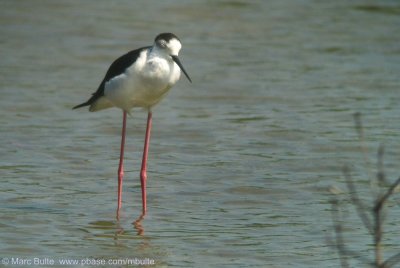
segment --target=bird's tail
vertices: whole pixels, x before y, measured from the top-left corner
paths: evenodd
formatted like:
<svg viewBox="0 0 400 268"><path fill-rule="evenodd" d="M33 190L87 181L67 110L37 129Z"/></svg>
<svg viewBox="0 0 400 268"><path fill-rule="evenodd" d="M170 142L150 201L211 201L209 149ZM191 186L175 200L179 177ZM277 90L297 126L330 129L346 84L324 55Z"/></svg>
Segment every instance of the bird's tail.
<svg viewBox="0 0 400 268"><path fill-rule="evenodd" d="M90 112L93 112L109 108L114 106L109 100L104 97L91 96L93 97L89 99L89 100L74 107L71 109L75 109L80 108L86 106L90 106L89 109Z"/></svg>
<svg viewBox="0 0 400 268"><path fill-rule="evenodd" d="M91 104L90 101L85 102L83 103L73 107L72 109L75 109L90 105Z"/></svg>
<svg viewBox="0 0 400 268"><path fill-rule="evenodd" d="M87 101L76 106L71 109L75 109L80 108L82 107L91 105L97 101L95 100L97 100L102 96L96 92L97 93L92 94L92 96Z"/></svg>

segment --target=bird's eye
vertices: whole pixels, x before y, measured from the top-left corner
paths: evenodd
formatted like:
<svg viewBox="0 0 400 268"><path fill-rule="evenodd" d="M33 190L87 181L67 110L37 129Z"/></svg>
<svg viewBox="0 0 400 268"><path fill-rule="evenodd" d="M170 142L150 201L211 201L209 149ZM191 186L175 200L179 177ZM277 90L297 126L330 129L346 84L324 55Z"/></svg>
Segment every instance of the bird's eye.
<svg viewBox="0 0 400 268"><path fill-rule="evenodd" d="M159 47L164 48L166 48L167 45L165 41L163 40L159 40L158 43Z"/></svg>

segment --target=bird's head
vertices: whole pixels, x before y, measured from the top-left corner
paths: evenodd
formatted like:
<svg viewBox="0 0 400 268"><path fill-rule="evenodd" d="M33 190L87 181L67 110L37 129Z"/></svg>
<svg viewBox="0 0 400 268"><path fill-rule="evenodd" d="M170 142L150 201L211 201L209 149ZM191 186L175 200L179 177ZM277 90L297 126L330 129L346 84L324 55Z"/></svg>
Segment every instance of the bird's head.
<svg viewBox="0 0 400 268"><path fill-rule="evenodd" d="M179 67L185 75L190 82L192 82L189 76L185 70L183 66L178 57L179 51L181 50L182 46L181 42L177 36L171 33L161 33L155 38L155 42L154 46L158 48L157 49L161 51L165 51Z"/></svg>

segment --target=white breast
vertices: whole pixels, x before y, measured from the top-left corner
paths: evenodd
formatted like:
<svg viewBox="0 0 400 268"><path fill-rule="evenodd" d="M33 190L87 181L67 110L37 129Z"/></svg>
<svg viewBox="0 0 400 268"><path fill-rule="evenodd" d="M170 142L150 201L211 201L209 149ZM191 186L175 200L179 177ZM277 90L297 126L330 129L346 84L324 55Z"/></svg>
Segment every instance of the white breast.
<svg viewBox="0 0 400 268"><path fill-rule="evenodd" d="M180 68L172 60L168 55L163 55L155 52L143 51L132 66L127 69L124 73L109 80L105 85L105 97L116 106L128 112L134 107L141 107L150 108L161 100L172 86L177 82L180 76Z"/></svg>

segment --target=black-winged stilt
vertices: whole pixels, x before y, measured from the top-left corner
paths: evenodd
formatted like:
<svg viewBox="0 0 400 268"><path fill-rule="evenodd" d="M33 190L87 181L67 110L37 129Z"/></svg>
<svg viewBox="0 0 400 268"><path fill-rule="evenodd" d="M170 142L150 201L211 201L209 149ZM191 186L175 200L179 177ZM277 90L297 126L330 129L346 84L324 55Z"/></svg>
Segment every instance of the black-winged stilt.
<svg viewBox="0 0 400 268"><path fill-rule="evenodd" d="M90 105L89 111L93 112L112 107L117 107L123 110L123 119L119 166L118 173L118 194L117 219L119 219L120 211L122 203L122 183L124 172L123 163L126 127L126 118L131 109L135 107L142 107L148 110L147 126L146 130L143 154L140 176L141 178L142 202L142 217L147 213L146 196L147 160L152 120L152 107L158 103L166 94L169 89L180 79L181 69L191 83L191 79L184 69L178 57L178 54L182 46L178 37L171 33L161 33L156 37L153 45L133 50L118 58L112 63L97 90L88 101L78 105L73 108L74 109Z"/></svg>

